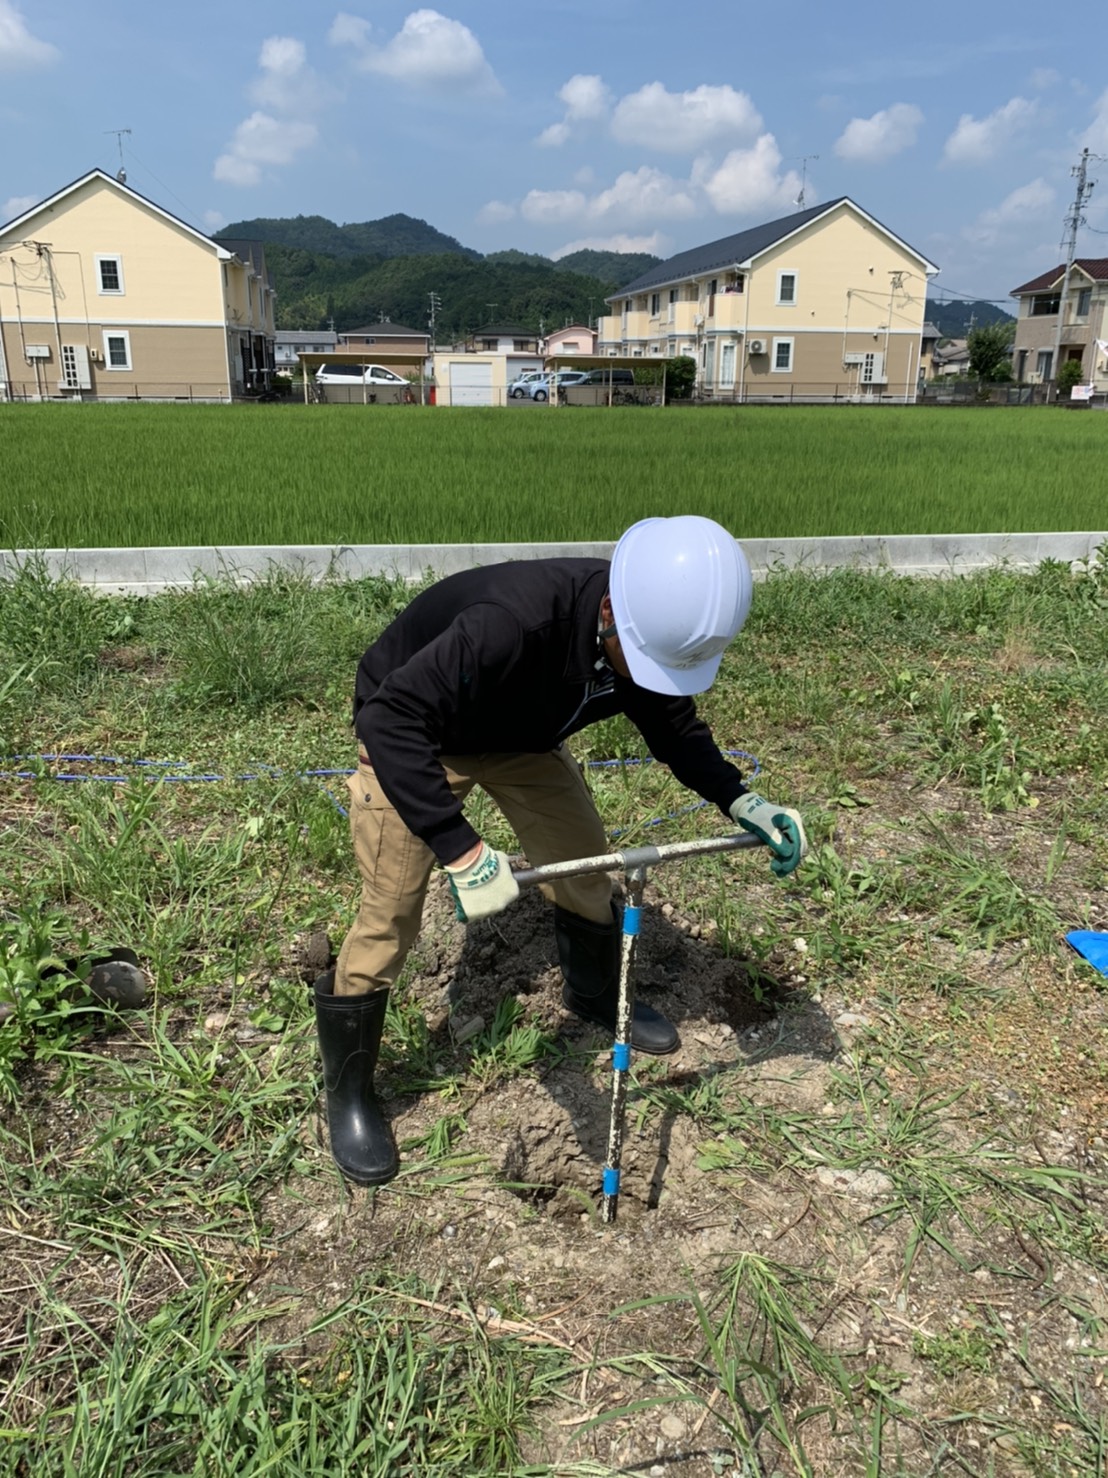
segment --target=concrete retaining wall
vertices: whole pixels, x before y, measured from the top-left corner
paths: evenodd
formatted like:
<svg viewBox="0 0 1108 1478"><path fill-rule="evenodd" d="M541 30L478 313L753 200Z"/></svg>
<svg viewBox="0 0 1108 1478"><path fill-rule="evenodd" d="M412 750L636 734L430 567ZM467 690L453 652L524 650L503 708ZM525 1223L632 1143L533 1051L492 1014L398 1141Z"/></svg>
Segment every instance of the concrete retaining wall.
<svg viewBox="0 0 1108 1478"><path fill-rule="evenodd" d="M149 594L191 584L197 576L230 576L245 584L275 566L322 578L351 579L384 574L416 582L428 572L439 575L506 560L565 556L610 557L612 543L566 543L562 544L344 545L114 548L41 551L52 574L67 576L101 592ZM776 568L804 567L817 572L840 568L885 569L906 575L949 576L1002 564L1027 571L1047 559L1069 562L1089 560L1100 546L1108 546L1108 531L1093 532L941 535L865 536L826 538L752 539L741 541L757 578ZM0 578L10 575L33 551L18 550L0 556Z"/></svg>

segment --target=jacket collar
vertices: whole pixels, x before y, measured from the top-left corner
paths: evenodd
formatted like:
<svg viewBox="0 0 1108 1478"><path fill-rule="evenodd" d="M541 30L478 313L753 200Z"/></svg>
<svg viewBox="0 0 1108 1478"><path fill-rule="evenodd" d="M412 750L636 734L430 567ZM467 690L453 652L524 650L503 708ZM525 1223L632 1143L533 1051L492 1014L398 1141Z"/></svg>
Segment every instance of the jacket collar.
<svg viewBox="0 0 1108 1478"><path fill-rule="evenodd" d="M588 578L582 587L574 607L572 635L564 675L566 681L575 684L587 683L595 677L600 604L608 584L610 567L606 566Z"/></svg>

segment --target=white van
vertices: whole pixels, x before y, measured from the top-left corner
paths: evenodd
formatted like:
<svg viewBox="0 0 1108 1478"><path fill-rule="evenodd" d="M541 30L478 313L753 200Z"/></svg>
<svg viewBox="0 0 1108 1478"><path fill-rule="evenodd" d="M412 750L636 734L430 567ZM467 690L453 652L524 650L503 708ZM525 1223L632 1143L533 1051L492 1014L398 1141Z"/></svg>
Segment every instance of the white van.
<svg viewBox="0 0 1108 1478"><path fill-rule="evenodd" d="M345 385L349 386L374 385L387 385L402 386L408 383L404 378L386 367L376 364L340 363L322 363L315 375L316 384L325 385Z"/></svg>

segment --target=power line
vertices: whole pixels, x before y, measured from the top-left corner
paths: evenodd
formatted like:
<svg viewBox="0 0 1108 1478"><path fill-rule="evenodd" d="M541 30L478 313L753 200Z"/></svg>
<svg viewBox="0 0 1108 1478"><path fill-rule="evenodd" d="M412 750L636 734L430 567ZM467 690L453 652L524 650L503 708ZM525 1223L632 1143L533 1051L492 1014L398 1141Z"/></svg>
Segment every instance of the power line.
<svg viewBox="0 0 1108 1478"><path fill-rule="evenodd" d="M128 156L138 164L163 191L174 199L183 210L186 220L190 219L194 222L202 221L202 214L186 203L167 185L158 178L148 166L137 155L129 143L126 150ZM120 140L120 151L122 159L122 144ZM130 135L130 130L125 131ZM108 132L119 132L114 130Z"/></svg>
<svg viewBox="0 0 1108 1478"><path fill-rule="evenodd" d="M1010 296L1000 299L992 299L981 295L959 292L936 287L928 287L927 296L942 294L943 296L956 300L960 300L984 302L996 305L1002 305L1010 302Z"/></svg>

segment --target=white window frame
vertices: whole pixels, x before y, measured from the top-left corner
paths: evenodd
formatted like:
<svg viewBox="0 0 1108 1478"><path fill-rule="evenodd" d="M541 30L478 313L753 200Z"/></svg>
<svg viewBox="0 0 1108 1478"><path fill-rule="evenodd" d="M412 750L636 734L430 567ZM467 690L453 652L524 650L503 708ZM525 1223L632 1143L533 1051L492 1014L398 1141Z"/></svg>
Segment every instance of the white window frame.
<svg viewBox="0 0 1108 1478"><path fill-rule="evenodd" d="M97 282L97 295L116 296L121 296L125 294L125 282L123 269L122 256L118 253L96 254L94 258ZM104 286L102 269L103 263L115 263L119 284L118 288L108 288Z"/></svg>
<svg viewBox="0 0 1108 1478"><path fill-rule="evenodd" d="M771 373L792 373L794 365L794 359L795 339L791 337L775 337L772 342L772 354ZM788 364L784 366L778 364L778 347L788 345Z"/></svg>
<svg viewBox="0 0 1108 1478"><path fill-rule="evenodd" d="M795 307L799 299L799 278L796 269L782 269L777 272L776 283L776 306ZM784 278L790 278L792 282L792 288L793 294L791 298L783 298L782 293L782 286Z"/></svg>
<svg viewBox="0 0 1108 1478"><path fill-rule="evenodd" d="M129 331L117 329L105 330L103 332L103 344L104 370L112 372L131 372L133 368ZM126 364L112 364L109 343L111 339L119 339L123 341L126 353Z"/></svg>
<svg viewBox="0 0 1108 1478"><path fill-rule="evenodd" d="M656 318L660 315L661 297L660 292L653 292L650 298L650 318Z"/></svg>

